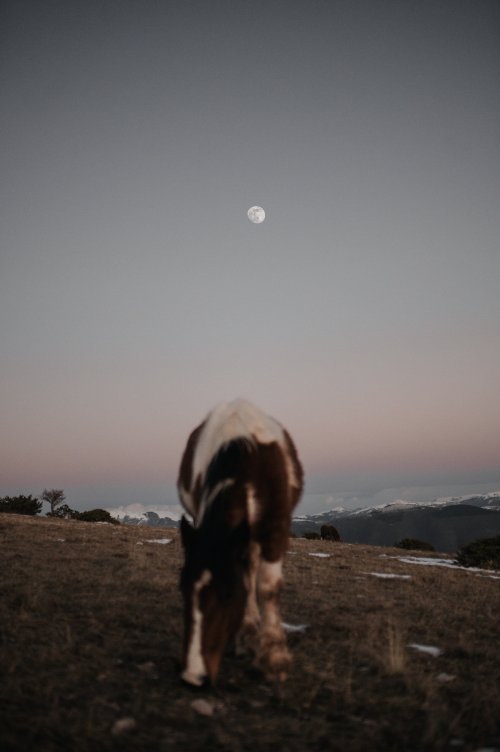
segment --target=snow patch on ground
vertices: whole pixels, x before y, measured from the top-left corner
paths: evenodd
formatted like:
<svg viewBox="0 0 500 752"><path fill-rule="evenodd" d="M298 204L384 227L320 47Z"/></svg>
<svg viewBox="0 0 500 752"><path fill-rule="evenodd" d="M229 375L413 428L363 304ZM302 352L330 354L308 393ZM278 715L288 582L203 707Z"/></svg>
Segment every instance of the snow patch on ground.
<svg viewBox="0 0 500 752"><path fill-rule="evenodd" d="M213 716L217 709L217 702L200 698L191 702L191 706L194 711L200 715L207 717Z"/></svg>
<svg viewBox="0 0 500 752"><path fill-rule="evenodd" d="M333 555L326 553L314 553L310 552L308 555L313 557L322 558L329 558Z"/></svg>
<svg viewBox="0 0 500 752"><path fill-rule="evenodd" d="M448 683L455 680L457 676L449 674L445 672L441 672L437 677L437 680L443 683Z"/></svg>
<svg viewBox="0 0 500 752"><path fill-rule="evenodd" d="M397 574L393 573L371 572L363 572L363 574L367 574L373 576L383 579L402 579L407 580L411 579L411 575Z"/></svg>
<svg viewBox="0 0 500 752"><path fill-rule="evenodd" d="M116 720L111 729L111 734L114 736L120 736L135 730L137 726L137 723L135 719L131 717L124 717Z"/></svg>
<svg viewBox="0 0 500 752"><path fill-rule="evenodd" d="M294 625L286 622L282 622L282 626L285 631L286 632L290 633L303 632L307 629L308 625L304 624L298 624Z"/></svg>
<svg viewBox="0 0 500 752"><path fill-rule="evenodd" d="M136 545L142 545L145 543L163 544L165 545L171 543L173 539L169 538L164 538L160 539L151 539L143 541L139 541Z"/></svg>
<svg viewBox="0 0 500 752"><path fill-rule="evenodd" d="M411 643L407 646L417 651L422 653L427 654L433 657L439 657L443 651L439 648L435 646L421 644L415 643Z"/></svg>
<svg viewBox="0 0 500 752"><path fill-rule="evenodd" d="M425 557L418 557L409 556L405 557L386 557L389 558L395 558L404 563L421 565L426 566L431 566L444 567L476 574L493 579L500 579L500 575L495 575L491 574L491 571L473 567L464 567L449 559L444 559Z"/></svg>

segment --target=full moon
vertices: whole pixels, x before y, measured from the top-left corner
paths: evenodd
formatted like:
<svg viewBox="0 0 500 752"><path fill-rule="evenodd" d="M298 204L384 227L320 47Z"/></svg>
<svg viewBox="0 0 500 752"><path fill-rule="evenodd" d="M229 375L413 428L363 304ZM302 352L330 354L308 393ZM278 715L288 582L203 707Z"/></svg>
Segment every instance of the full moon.
<svg viewBox="0 0 500 752"><path fill-rule="evenodd" d="M259 206L253 206L248 210L247 215L249 219L252 223L262 223L266 217L265 212L263 208Z"/></svg>

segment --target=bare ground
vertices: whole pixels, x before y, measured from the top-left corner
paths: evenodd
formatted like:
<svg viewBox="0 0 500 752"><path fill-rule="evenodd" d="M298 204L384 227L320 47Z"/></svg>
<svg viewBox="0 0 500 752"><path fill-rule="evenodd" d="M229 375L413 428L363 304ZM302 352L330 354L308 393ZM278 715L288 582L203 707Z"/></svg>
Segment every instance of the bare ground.
<svg viewBox="0 0 500 752"><path fill-rule="evenodd" d="M359 751L476 750L487 747L500 749L500 651L497 628L500 623L500 580L488 574L402 563L400 550L292 539L285 570L286 584L282 600L284 622L307 625L307 629L288 634L295 663L284 687L270 686L247 660L226 655L215 691L194 692L183 686L177 676L181 637L181 607L177 584L183 554L175 531L1 515L0 522L0 747L4 752L142 750L234 750L238 752L326 750ZM437 657L408 646L413 643L437 647L442 651ZM373 573L409 575L409 579L376 577ZM175 540L162 546L146 541L167 537ZM329 558L312 557L310 553L329 553Z"/></svg>

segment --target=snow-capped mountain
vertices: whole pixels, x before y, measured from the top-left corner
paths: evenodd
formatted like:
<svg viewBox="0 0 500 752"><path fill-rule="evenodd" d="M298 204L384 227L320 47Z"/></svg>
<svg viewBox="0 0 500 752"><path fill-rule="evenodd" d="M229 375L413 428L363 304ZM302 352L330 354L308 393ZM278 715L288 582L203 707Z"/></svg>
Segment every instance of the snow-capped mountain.
<svg viewBox="0 0 500 752"><path fill-rule="evenodd" d="M313 521L324 522L349 516L369 516L374 514L407 511L411 509L419 509L440 508L452 505L468 505L488 509L500 509L500 490L486 494L481 494L441 498L426 502L418 502L400 499L375 506L347 510L343 507L335 507L330 510L321 513L309 515L301 515L294 517L294 521Z"/></svg>
<svg viewBox="0 0 500 752"><path fill-rule="evenodd" d="M373 507L355 509L349 511L338 507L316 515L304 515L293 518L292 529L295 534L302 535L306 532L319 532L322 524L334 524L344 541L378 545L393 545L404 538L415 538L429 543L440 551L453 551L462 545L481 537L489 537L500 534L500 492L493 492L488 494L443 498L424 503L404 500L398 500Z"/></svg>
<svg viewBox="0 0 500 752"><path fill-rule="evenodd" d="M145 525L157 527L178 527L183 511L179 505L167 505L161 506L145 505L137 503L124 506L107 509L113 517L123 524L136 525Z"/></svg>

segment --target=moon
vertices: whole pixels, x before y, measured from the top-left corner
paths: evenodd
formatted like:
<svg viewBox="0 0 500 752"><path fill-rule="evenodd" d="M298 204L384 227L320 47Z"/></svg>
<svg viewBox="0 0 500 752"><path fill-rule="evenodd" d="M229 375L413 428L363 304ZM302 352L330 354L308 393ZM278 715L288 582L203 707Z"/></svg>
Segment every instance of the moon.
<svg viewBox="0 0 500 752"><path fill-rule="evenodd" d="M263 222L265 218L265 212L263 208L259 206L254 206L248 209L247 215L249 220L253 223L259 224Z"/></svg>

